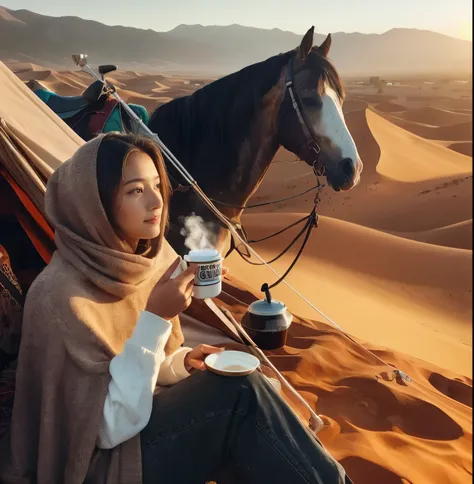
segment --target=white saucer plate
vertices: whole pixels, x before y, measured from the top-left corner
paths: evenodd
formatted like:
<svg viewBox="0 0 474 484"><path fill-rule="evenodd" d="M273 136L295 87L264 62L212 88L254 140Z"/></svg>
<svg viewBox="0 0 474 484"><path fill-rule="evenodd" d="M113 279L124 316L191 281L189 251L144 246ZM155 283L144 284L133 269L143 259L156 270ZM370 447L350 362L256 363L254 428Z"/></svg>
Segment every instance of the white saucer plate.
<svg viewBox="0 0 474 484"><path fill-rule="evenodd" d="M259 359L252 355L241 351L233 351L229 350L218 353L211 354L206 357L204 361L205 365L208 370L220 375L227 376L243 376L251 374L259 367L260 363Z"/></svg>

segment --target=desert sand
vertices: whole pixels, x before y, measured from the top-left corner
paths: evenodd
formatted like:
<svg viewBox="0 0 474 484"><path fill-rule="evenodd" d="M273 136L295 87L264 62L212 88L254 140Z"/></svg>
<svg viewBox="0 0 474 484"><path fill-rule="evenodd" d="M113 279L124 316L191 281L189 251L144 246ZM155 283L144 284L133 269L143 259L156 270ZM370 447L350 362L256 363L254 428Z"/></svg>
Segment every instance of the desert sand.
<svg viewBox="0 0 474 484"><path fill-rule="evenodd" d="M319 436L335 457L341 461L356 484L459 484L472 482L472 181L472 101L456 95L392 96L349 89L345 106L346 120L365 165L361 183L350 192L335 193L326 188L322 195L319 226L314 232L302 257L286 280L320 311L310 306L282 284L271 292L274 298L283 300L296 316L286 348L270 353L275 363L328 424ZM145 105L149 111L175 97L188 94L211 80L117 71L109 76L125 100ZM310 168L290 153L280 150L250 204L289 196L316 184ZM219 300L240 317L249 301L261 296L260 285L277 279L269 270L246 265L236 253L225 262L232 270ZM308 213L312 205L312 194L247 212L242 219L251 239L274 232ZM84 73L50 71L33 64L9 64L23 81L35 80L63 95L79 95L91 81ZM294 231L254 246L266 261L279 252L293 235ZM296 253L297 246L272 266L282 274ZM406 372L414 381L393 380L393 367ZM350 334L351 340L331 325L321 312Z"/></svg>

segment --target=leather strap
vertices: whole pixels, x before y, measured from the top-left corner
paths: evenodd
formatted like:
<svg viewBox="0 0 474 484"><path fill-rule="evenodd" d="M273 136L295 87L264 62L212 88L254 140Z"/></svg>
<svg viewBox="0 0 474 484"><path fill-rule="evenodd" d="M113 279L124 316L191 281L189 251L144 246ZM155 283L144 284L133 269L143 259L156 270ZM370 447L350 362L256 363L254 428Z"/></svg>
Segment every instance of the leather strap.
<svg viewBox="0 0 474 484"><path fill-rule="evenodd" d="M93 114L89 123L89 129L90 133L94 135L102 132L104 127L113 111L118 105L118 101L114 99L108 99L101 110L94 113Z"/></svg>

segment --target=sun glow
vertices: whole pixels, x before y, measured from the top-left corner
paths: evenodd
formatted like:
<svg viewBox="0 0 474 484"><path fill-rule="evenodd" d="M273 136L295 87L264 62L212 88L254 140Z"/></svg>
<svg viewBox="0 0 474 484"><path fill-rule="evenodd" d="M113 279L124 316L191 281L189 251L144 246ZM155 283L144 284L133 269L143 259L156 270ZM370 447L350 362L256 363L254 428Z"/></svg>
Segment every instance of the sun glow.
<svg viewBox="0 0 474 484"><path fill-rule="evenodd" d="M472 42L472 20L471 19L464 21L460 26L458 32L459 37L466 40L471 40Z"/></svg>

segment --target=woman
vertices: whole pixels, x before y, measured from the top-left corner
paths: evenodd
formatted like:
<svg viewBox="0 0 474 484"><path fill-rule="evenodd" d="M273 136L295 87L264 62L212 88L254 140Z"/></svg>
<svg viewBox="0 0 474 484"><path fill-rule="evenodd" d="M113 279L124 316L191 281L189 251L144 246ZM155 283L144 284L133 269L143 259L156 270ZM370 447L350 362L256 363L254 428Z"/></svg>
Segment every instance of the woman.
<svg viewBox="0 0 474 484"><path fill-rule="evenodd" d="M288 406L259 372L248 377L226 378L203 371L205 355L222 350L204 344L194 349L184 347L178 316L191 302L194 268L180 269L180 260L163 238L168 216L169 184L161 154L151 140L109 133L86 143L49 179L45 202L47 214L54 225L57 249L51 262L31 286L26 299L12 426L12 455L15 472L40 484L129 483L202 484L215 478L217 471L232 468L242 483L346 483L344 471L298 421ZM156 385L175 385L162 395L152 395Z"/></svg>

